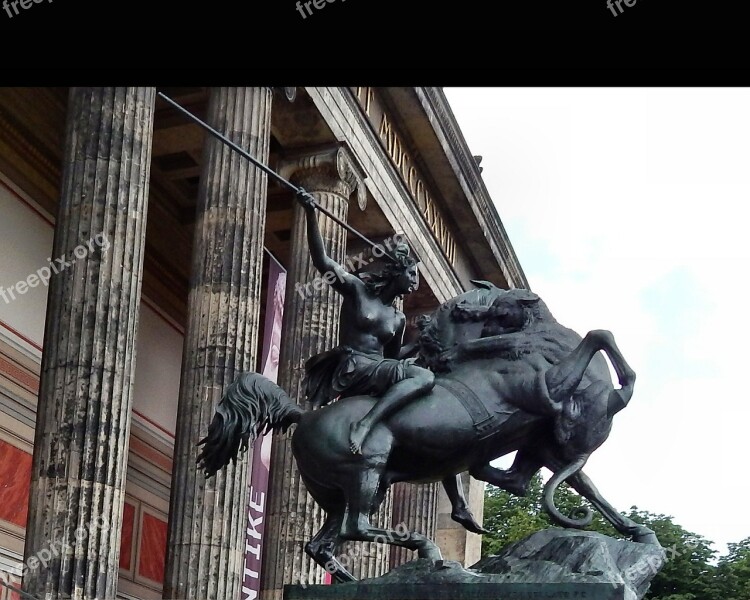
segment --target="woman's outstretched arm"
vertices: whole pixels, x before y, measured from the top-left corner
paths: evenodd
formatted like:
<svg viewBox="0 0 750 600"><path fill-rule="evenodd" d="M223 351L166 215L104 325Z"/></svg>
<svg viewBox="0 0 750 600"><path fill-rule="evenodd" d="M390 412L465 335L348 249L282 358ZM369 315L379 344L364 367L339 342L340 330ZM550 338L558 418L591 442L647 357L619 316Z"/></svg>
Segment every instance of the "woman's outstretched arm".
<svg viewBox="0 0 750 600"><path fill-rule="evenodd" d="M357 285L363 285L359 278L347 272L344 267L329 257L326 253L324 243L319 228L314 206L314 199L302 189L296 197L305 211L308 243L313 264L321 274L325 282L341 293L346 293Z"/></svg>

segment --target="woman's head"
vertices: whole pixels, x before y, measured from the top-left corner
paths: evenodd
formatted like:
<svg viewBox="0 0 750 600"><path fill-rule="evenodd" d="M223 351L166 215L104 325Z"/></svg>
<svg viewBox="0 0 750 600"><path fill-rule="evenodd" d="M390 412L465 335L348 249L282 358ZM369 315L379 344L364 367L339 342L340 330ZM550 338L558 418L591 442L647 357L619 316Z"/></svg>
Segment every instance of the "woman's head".
<svg viewBox="0 0 750 600"><path fill-rule="evenodd" d="M410 248L402 243L397 245L391 255L394 260L389 260L380 272L372 273L363 273L361 276L370 291L379 295L388 287L398 295L408 294L418 289L419 281L417 262L410 254Z"/></svg>

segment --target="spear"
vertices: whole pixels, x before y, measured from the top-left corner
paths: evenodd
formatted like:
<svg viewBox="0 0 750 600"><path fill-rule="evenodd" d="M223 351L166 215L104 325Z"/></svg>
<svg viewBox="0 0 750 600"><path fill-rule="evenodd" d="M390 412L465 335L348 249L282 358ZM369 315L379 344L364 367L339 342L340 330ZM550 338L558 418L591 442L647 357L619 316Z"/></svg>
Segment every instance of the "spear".
<svg viewBox="0 0 750 600"><path fill-rule="evenodd" d="M233 142L220 132L187 110L162 92L156 92L160 97L186 117L204 129L214 137L242 156L258 168L291 190L297 195L303 195L310 200L314 208L318 210L353 234L373 248L379 249L386 257L395 262L394 258L388 253L383 251L383 247L369 239L347 223L341 220L316 202L313 196L306 191L296 186L266 165L262 163L241 147Z"/></svg>

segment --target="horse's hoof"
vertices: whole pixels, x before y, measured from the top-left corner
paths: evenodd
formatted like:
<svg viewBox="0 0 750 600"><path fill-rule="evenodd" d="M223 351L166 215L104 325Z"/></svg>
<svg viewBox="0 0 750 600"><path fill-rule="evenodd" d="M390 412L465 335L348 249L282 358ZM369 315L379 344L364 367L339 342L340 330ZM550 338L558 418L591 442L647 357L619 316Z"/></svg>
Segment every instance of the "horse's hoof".
<svg viewBox="0 0 750 600"><path fill-rule="evenodd" d="M489 534L490 532L482 527L482 526L475 522L468 523L461 523L466 530L473 533L480 535Z"/></svg>
<svg viewBox="0 0 750 600"><path fill-rule="evenodd" d="M481 535L491 533L478 524L471 513L468 509L463 511L452 513L451 518L455 521L463 526L467 531Z"/></svg>

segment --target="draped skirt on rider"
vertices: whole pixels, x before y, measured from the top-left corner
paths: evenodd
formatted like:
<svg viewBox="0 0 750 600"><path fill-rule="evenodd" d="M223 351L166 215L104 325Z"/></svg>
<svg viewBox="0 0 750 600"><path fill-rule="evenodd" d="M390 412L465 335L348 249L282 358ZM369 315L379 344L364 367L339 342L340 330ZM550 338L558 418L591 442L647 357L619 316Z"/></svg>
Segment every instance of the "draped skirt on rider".
<svg viewBox="0 0 750 600"><path fill-rule="evenodd" d="M357 395L381 396L394 384L407 378L408 367L416 360L412 358L402 360L386 358L379 354L362 352L342 345L308 359L305 366L306 372L305 386L307 398L315 408L325 405L338 397L347 397Z"/></svg>

